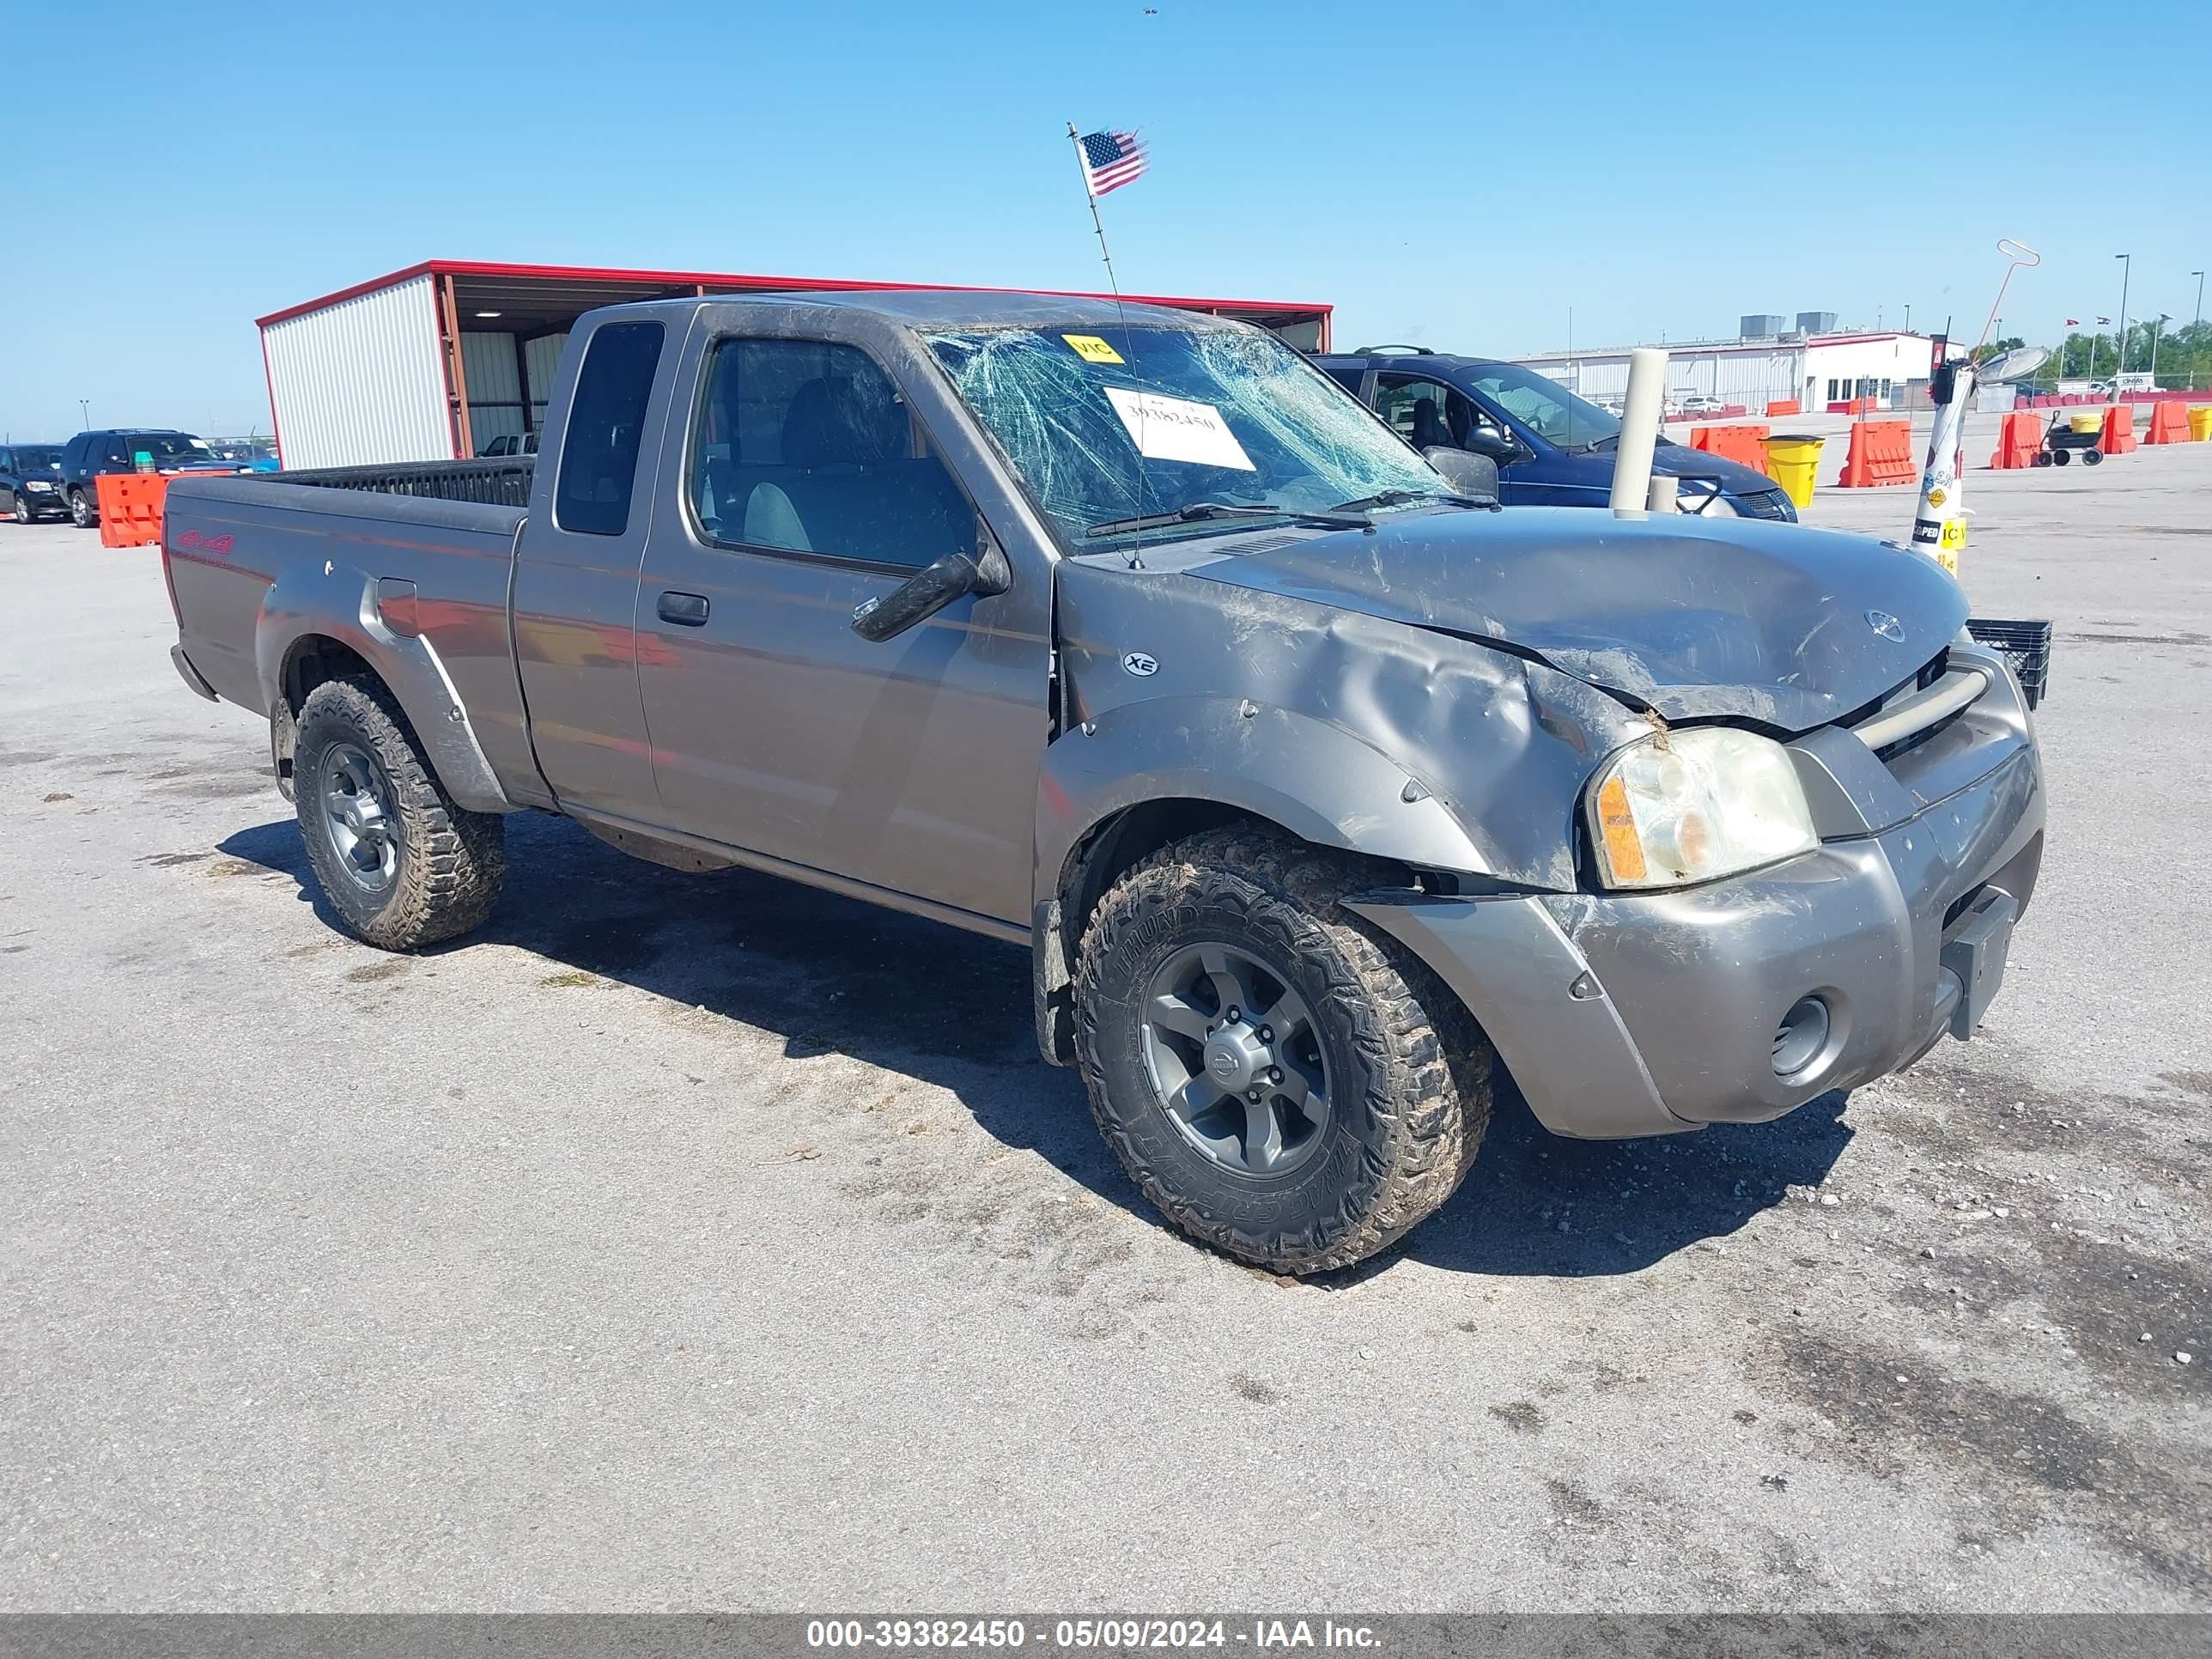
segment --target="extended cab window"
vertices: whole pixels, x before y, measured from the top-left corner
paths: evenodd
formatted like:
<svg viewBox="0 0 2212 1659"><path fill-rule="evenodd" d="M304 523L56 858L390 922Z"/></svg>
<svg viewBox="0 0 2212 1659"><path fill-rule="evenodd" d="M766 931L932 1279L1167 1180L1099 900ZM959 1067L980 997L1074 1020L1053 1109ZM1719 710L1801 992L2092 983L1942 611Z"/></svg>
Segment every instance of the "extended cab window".
<svg viewBox="0 0 2212 1659"><path fill-rule="evenodd" d="M795 340L732 338L716 345L692 452L691 495L701 527L713 541L917 568L976 545L974 514L888 375L867 355L852 346Z"/></svg>
<svg viewBox="0 0 2212 1659"><path fill-rule="evenodd" d="M561 530L605 536L622 535L628 526L645 415L665 337L662 324L641 322L604 325L593 335L579 375L561 456L554 518Z"/></svg>

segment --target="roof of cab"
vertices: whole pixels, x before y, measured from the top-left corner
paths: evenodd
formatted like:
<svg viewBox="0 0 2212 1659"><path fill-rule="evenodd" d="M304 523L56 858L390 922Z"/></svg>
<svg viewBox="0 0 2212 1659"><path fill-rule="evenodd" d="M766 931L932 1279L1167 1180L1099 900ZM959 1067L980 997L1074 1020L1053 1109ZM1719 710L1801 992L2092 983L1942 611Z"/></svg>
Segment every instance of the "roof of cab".
<svg viewBox="0 0 2212 1659"><path fill-rule="evenodd" d="M933 329L969 329L997 327L1112 329L1127 325L1194 329L1242 329L1252 326L1237 319L1146 304L1018 292L984 290L893 290L847 291L794 289L711 295L621 307L619 310L811 305L875 314L908 326Z"/></svg>

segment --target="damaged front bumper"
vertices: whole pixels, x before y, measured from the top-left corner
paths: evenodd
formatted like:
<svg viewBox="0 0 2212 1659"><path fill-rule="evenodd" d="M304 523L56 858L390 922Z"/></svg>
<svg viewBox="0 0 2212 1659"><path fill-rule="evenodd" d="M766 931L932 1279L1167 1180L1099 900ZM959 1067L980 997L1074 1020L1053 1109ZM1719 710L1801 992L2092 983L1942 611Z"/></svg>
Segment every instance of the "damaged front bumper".
<svg viewBox="0 0 2212 1659"><path fill-rule="evenodd" d="M1465 1000L1541 1121L1555 1133L1585 1138L1639 1136L1775 1117L1826 1091L1858 1085L1911 1064L1946 1034L1968 1036L2001 983L2011 925L2031 899L2042 855L2045 804L2039 757L2016 708L2000 696L1931 768L1965 760L1960 746L1974 737L2007 757L1969 782L1869 833L1838 836L1796 858L1748 874L1674 892L1518 895L1479 897L1376 896L1352 906L1411 947Z"/></svg>

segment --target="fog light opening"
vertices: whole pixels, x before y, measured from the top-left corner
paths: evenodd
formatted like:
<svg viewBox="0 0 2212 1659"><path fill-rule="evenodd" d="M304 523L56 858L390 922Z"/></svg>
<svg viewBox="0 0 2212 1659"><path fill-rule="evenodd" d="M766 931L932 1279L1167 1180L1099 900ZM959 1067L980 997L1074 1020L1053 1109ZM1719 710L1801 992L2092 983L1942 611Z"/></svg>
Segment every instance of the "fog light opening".
<svg viewBox="0 0 2212 1659"><path fill-rule="evenodd" d="M1787 1012L1776 1031L1771 1049L1772 1068L1778 1076L1787 1078L1802 1072L1814 1064L1826 1046L1831 1028L1831 1015L1826 1002L1818 996L1807 996L1798 1000Z"/></svg>

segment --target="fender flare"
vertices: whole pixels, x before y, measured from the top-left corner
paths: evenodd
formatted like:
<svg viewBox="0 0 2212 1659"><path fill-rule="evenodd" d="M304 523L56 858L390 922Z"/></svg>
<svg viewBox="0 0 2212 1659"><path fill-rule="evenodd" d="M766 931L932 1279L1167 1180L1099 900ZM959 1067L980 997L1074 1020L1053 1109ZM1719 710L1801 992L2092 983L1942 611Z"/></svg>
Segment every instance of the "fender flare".
<svg viewBox="0 0 2212 1659"><path fill-rule="evenodd" d="M1349 732L1309 715L1238 699L1198 696L1120 705L1065 734L1048 748L1040 765L1034 897L1040 904L1056 899L1073 854L1098 827L1127 808L1167 799L1204 801L1254 813L1312 843L1419 866L1480 874L1492 873L1493 861L1443 800L1404 767Z"/></svg>
<svg viewBox="0 0 2212 1659"><path fill-rule="evenodd" d="M420 741L437 778L459 806L475 811L510 812L520 809L506 794L474 732L463 702L433 643L425 636L396 633L380 614L377 579L357 568L326 561L322 566L288 565L264 592L255 628L255 659L263 705L273 720L283 696L283 672L295 647L310 635L333 638L360 654L391 690Z"/></svg>

